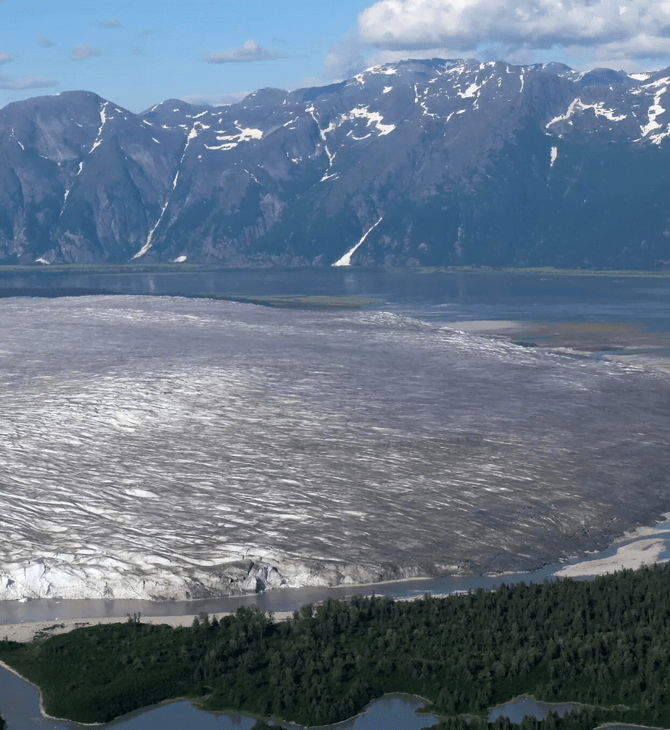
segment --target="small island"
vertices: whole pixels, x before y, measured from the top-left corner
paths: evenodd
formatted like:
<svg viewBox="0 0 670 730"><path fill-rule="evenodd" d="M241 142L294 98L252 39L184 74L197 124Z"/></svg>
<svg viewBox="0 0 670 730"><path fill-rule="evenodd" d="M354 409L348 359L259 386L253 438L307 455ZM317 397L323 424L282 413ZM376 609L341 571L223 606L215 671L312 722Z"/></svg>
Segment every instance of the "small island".
<svg viewBox="0 0 670 730"><path fill-rule="evenodd" d="M44 709L51 716L87 723L106 722L139 708L185 696L204 710L235 710L305 725L325 725L352 717L372 700L390 692L412 693L427 699L443 730L510 726L508 719L487 723L490 708L525 693L543 701L574 703L574 711L562 719L551 713L543 722L526 718L522 727L552 730L589 730L605 722L670 728L670 697L667 689L670 660L670 566L657 566L581 581L563 580L537 585L520 585L441 598L428 596L412 601L360 597L305 606L283 622L254 608L240 608L235 615L218 618L203 614L189 627L144 624L137 614L124 623L91 626L60 635L38 638L27 644L0 640L0 659L41 688Z"/></svg>

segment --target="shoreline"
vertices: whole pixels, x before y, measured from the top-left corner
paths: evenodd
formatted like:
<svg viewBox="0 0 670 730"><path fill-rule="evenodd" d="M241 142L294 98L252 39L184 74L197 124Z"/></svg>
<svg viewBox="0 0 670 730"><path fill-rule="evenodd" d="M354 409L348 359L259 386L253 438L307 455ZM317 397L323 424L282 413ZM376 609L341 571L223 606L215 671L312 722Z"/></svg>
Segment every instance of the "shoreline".
<svg viewBox="0 0 670 730"><path fill-rule="evenodd" d="M466 592L472 588L448 588L438 585L439 580L470 581L503 579L507 576L532 582L536 573L545 572L544 578L587 578L613 573L625 569L636 569L670 561L670 512L663 512L654 524L634 526L612 537L610 542L603 548L579 558L573 557L560 563L545 563L525 571L500 571L471 575L460 574L416 576L372 582L323 587L307 585L295 590L318 591L323 588L323 597L307 597L293 608L289 600L290 610L260 605L253 600L255 596L264 595L281 596L282 587L258 594L251 593L239 596L209 597L214 602L218 599L238 598L247 600L232 608L225 606L221 608L183 605L181 613L141 613L141 622L154 625L163 624L176 628L190 625L202 612L212 616L233 615L238 608L245 605L256 606L281 621L307 603L317 604L325 599L345 600L351 595L375 595L377 588L398 587L398 592L383 592L379 595L399 600L410 600L421 597L427 593L435 597L444 597ZM30 641L38 632L47 631L53 636L78 628L100 624L122 623L128 621L137 608L151 609L145 604L160 606L161 601L137 601L139 606L127 606L136 601L119 599L119 603L125 604L121 615L79 615L73 618L48 617L35 620L27 619L3 621L0 613L0 638L23 642ZM434 583L419 594L403 597L402 589L421 582ZM53 603L55 613L61 600L78 604L76 599L35 599ZM32 598L6 601L13 605L31 604ZM596 557L608 551L615 551L610 555ZM202 599L196 599L193 603L201 604ZM88 600L96 599L81 599L82 605ZM359 589L370 593L357 593ZM178 601L187 605L191 601ZM331 592L342 593L335 596Z"/></svg>
<svg viewBox="0 0 670 730"><path fill-rule="evenodd" d="M591 557L556 569L552 576L560 579L589 578L610 574L627 569L635 570L654 565L667 563L670 558L661 558L662 553L667 550L670 537L670 512L666 512L656 525L634 527L617 537L602 551L616 548L614 554L600 558ZM122 616L86 617L67 619L56 618L47 620L0 624L0 638L25 643L32 641L40 632L44 633L44 637L67 633L78 628L128 622L130 614ZM141 615L139 622L154 625L167 625L173 628L189 626L203 611L176 615ZM388 580L383 582L355 585L362 588L424 580L427 578L419 576L398 581ZM293 616L294 611L265 611L272 614L277 622ZM460 594L460 589L448 593L427 591L433 596L439 598ZM220 617L234 615L234 611L210 611L207 615ZM394 600L417 600L421 596L394 597ZM488 574L486 577L502 577L516 573ZM534 571L529 571L526 575L531 576Z"/></svg>
<svg viewBox="0 0 670 730"><path fill-rule="evenodd" d="M44 633L46 638L67 633L76 629L94 626L128 622L128 616L123 617L108 617L81 619L70 619L27 622L0 625L0 638L21 643L28 643L34 640L39 633ZM139 623L154 625L167 625L173 628L177 628L190 626L203 612L170 616L141 616ZM293 611L273 612L275 621L285 620L293 615ZM233 612L218 612L210 615L220 617L234 615Z"/></svg>
<svg viewBox="0 0 670 730"><path fill-rule="evenodd" d="M258 272L262 274L271 271L291 272L302 271L324 273L333 272L332 267L247 265L229 266L194 261L177 263L169 261L146 263L130 261L116 264L102 263L56 263L47 265L39 264L4 264L0 266L0 278L20 274L118 274L171 274L219 272ZM370 267L347 267L347 271L363 272L408 273L421 275L438 273L445 274L469 274L492 275L516 274L521 275L599 277L654 278L661 279L670 277L670 269L612 269L560 268L549 266L521 267L484 265L440 266L412 266L400 267L379 265Z"/></svg>
<svg viewBox="0 0 670 730"><path fill-rule="evenodd" d="M37 690L38 694L38 708L41 714L44 718L60 722L72 722L64 718L59 718L48 714L45 710L43 703L42 692L39 686L35 684L21 674L16 670L1 660L0 661L0 667L8 671ZM102 723L77 723L83 726L90 726L90 727L102 725Z"/></svg>

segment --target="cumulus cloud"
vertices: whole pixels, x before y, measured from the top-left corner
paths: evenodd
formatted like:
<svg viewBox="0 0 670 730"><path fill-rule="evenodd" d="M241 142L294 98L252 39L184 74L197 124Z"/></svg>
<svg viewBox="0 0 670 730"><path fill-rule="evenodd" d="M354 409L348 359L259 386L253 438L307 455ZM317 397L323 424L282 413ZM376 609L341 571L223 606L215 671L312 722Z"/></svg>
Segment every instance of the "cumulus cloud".
<svg viewBox="0 0 670 730"><path fill-rule="evenodd" d="M13 57L9 54L5 52L0 52L0 65L9 62L13 60Z"/></svg>
<svg viewBox="0 0 670 730"><path fill-rule="evenodd" d="M56 86L58 81L42 78L25 76L21 77L13 77L0 75L0 89L13 90L33 89L42 88L50 88Z"/></svg>
<svg viewBox="0 0 670 730"><path fill-rule="evenodd" d="M106 29L122 28L122 26L118 19L114 18L102 20L92 22L91 25Z"/></svg>
<svg viewBox="0 0 670 730"><path fill-rule="evenodd" d="M251 62L255 61L274 60L284 58L284 54L272 52L267 49L260 46L253 40L249 39L239 47L234 48L222 51L212 51L207 55L206 60L211 63Z"/></svg>
<svg viewBox="0 0 670 730"><path fill-rule="evenodd" d="M644 34L639 35L626 41L616 41L605 44L599 49L602 56L620 60L625 59L660 59L670 57L670 37L655 37Z"/></svg>
<svg viewBox="0 0 670 730"><path fill-rule="evenodd" d="M86 44L82 44L71 49L71 56L72 60L78 61L83 60L100 55L98 51L93 47Z"/></svg>
<svg viewBox="0 0 670 730"><path fill-rule="evenodd" d="M492 0L379 0L358 15L358 32L362 45L374 48L399 51L446 48L459 52L468 52L485 46L508 54L524 49L537 51L559 48L594 48L598 54L614 58L665 56L670 34L670 3L665 0Z"/></svg>

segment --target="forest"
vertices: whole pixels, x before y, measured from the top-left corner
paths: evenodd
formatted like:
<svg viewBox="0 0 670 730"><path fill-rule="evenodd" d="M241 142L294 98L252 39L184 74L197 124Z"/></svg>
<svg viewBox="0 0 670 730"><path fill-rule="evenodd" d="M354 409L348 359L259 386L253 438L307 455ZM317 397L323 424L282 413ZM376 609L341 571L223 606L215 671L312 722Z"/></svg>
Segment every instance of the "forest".
<svg viewBox="0 0 670 730"><path fill-rule="evenodd" d="M573 713L562 719L552 713L543 721L525 718L521 730L589 730L607 721L670 728L670 566L658 566L581 581L559 580L542 584L503 586L494 591L479 590L465 595L404 601L372 596L305 606L281 623L256 608L240 608L235 615L218 618L203 614L188 628L146 625L135 615L125 623L92 626L24 644L0 640L0 658L40 687L48 714L81 722L105 722L136 709L173 698L188 697L205 710L241 710L258 716L309 725L329 724L353 716L374 699L391 692L408 692L428 699L427 710L440 717L439 730L510 730L508 719L487 724L488 709L525 693L543 701L577 703Z"/></svg>

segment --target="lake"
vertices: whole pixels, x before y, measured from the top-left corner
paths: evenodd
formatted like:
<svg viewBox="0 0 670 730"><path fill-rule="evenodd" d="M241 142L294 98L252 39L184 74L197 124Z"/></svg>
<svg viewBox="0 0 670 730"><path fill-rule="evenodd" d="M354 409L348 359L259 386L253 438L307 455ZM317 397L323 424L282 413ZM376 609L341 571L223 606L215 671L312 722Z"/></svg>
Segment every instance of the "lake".
<svg viewBox="0 0 670 730"><path fill-rule="evenodd" d="M199 711L186 701L177 701L138 711L96 727L118 730L183 730L187 728L194 730L251 730L257 719L241 713L207 713ZM429 727L437 722L437 718L427 713L417 714L416 710L425 705L422 701L410 695L388 695L372 703L358 716L350 720L325 727L329 730L418 730ZM39 694L36 688L0 666L0 708L10 730L74 730L86 726L80 724L50 719L42 716L39 709ZM302 730L300 725L290 724L297 730Z"/></svg>

